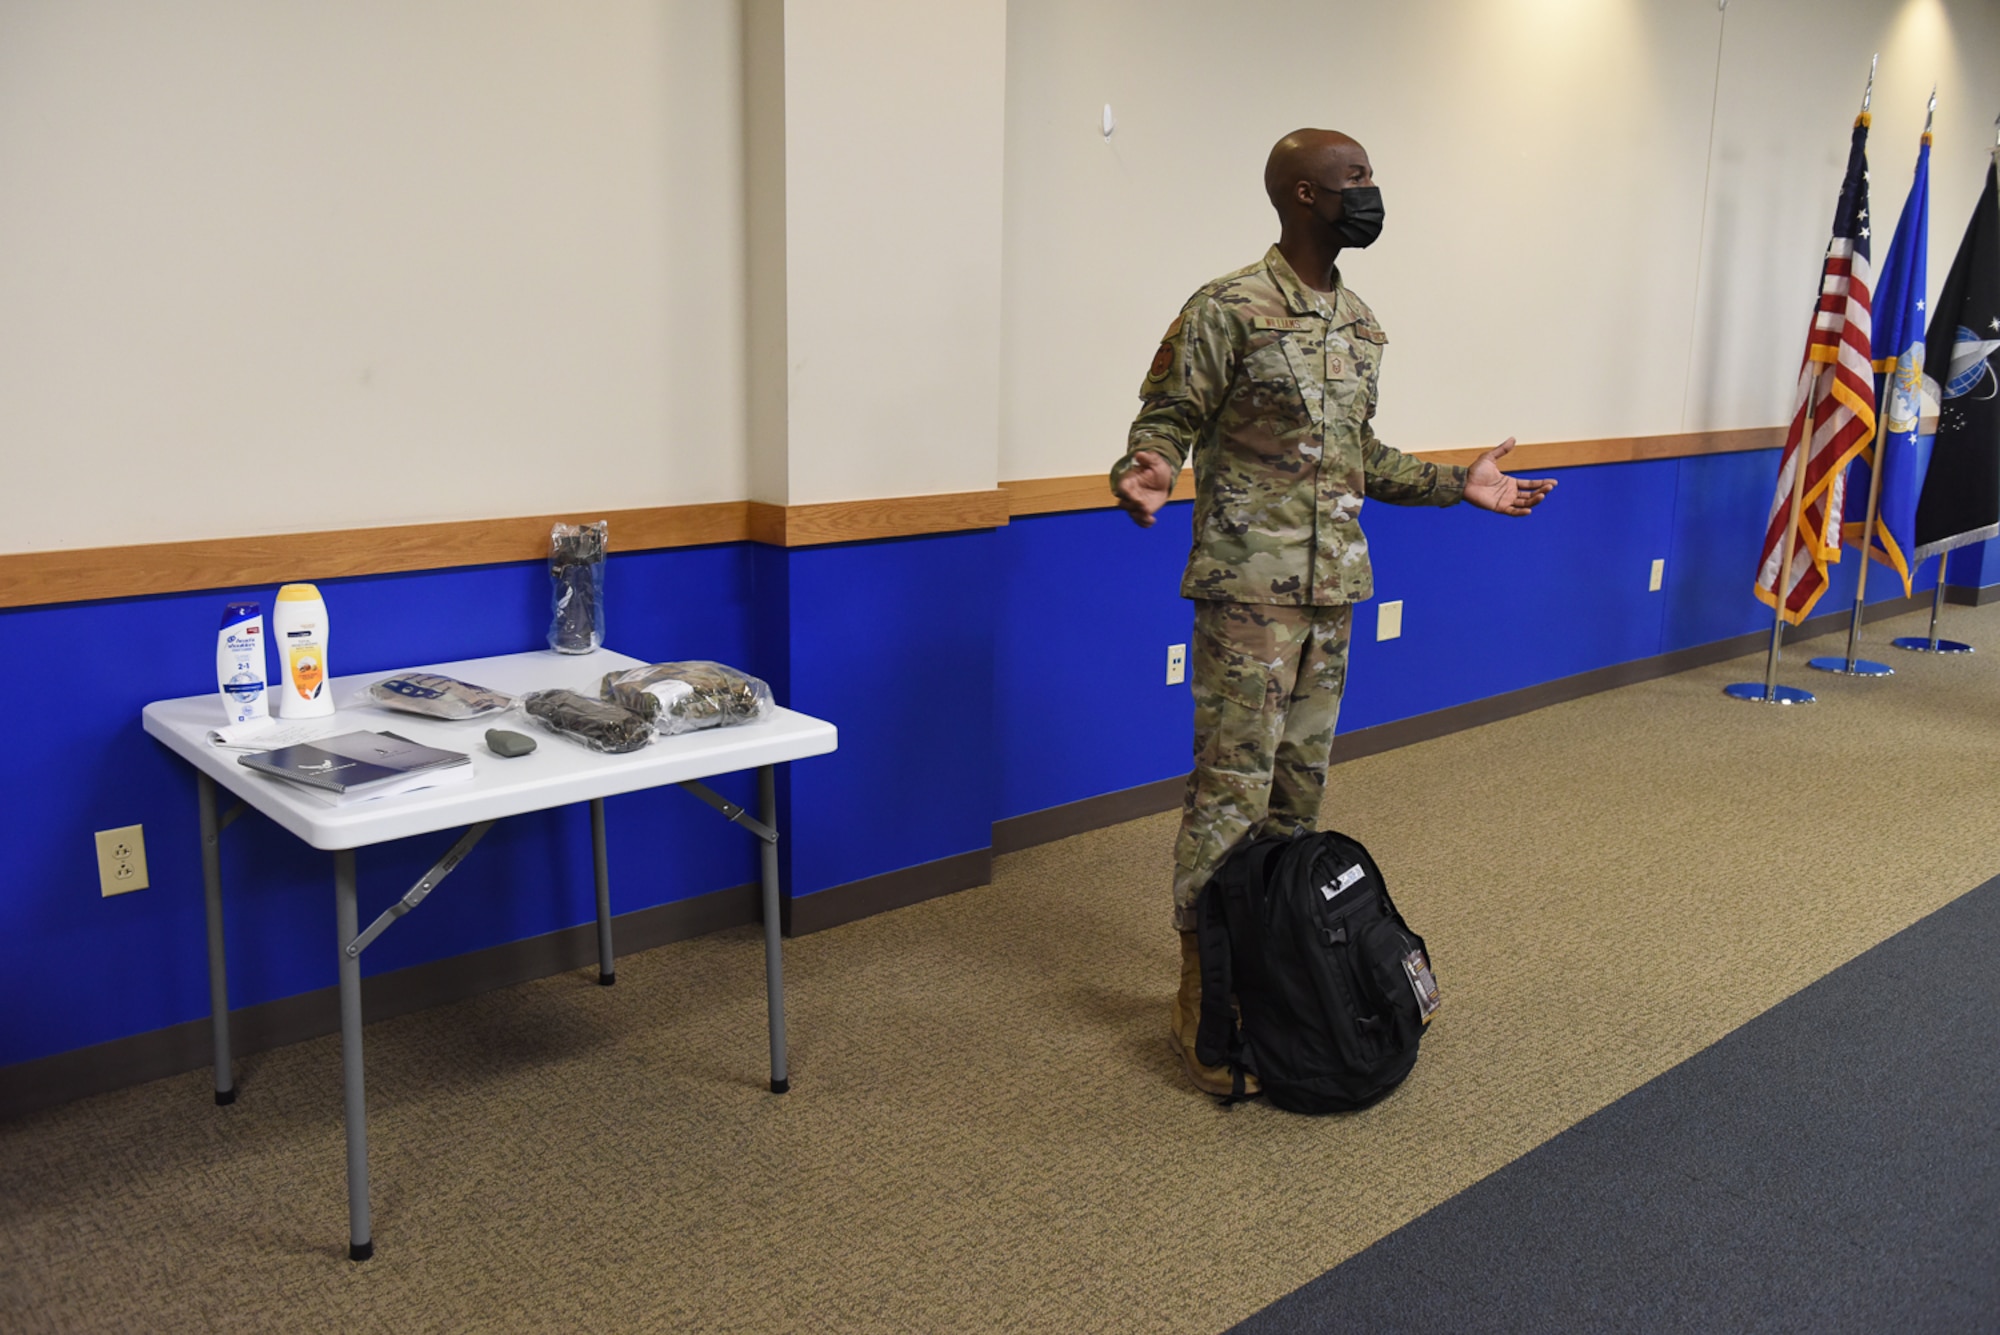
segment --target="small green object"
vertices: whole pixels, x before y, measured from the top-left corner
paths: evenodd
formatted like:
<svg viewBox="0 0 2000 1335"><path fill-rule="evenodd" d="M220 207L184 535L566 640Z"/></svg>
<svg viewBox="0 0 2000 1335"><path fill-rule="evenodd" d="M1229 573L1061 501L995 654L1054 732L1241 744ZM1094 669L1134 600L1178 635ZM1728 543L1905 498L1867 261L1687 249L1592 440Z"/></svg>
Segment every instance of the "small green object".
<svg viewBox="0 0 2000 1335"><path fill-rule="evenodd" d="M514 758L527 755L536 749L536 739L518 732L498 728L489 730L484 734L487 745L494 754L506 758Z"/></svg>

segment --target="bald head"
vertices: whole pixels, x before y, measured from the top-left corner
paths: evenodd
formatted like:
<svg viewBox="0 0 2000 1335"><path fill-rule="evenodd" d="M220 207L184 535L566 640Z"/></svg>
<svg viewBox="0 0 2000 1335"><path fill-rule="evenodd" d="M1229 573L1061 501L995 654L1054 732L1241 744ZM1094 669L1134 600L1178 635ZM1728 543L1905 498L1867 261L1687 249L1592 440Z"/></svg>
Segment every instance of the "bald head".
<svg viewBox="0 0 2000 1335"><path fill-rule="evenodd" d="M1297 212L1311 212L1311 203L1300 196L1299 185L1306 184L1316 191L1338 191L1345 186L1371 179L1372 172L1365 149L1355 139L1336 131L1303 128L1285 136L1274 145L1266 162L1265 185L1267 195L1283 220Z"/></svg>

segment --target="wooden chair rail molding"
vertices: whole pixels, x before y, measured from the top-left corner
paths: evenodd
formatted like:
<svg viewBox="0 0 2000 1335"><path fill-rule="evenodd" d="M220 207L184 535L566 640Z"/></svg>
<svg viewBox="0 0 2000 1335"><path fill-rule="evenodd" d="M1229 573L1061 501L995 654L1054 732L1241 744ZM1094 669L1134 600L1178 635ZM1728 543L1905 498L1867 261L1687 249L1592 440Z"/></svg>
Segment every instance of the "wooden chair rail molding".
<svg viewBox="0 0 2000 1335"><path fill-rule="evenodd" d="M1778 448L1783 442L1783 426L1665 435L1521 444L1509 455L1506 466L1509 472L1532 473L1539 470ZM1009 498L1011 517L1111 507L1106 473L1000 483ZM1442 464L1469 465L1490 445L1459 449L1415 451L1419 458ZM1172 495L1175 500L1192 499L1192 477L1184 470Z"/></svg>
<svg viewBox="0 0 2000 1335"><path fill-rule="evenodd" d="M609 520L614 553L748 541L795 547L1002 527L1013 517L1111 507L1105 473L1084 476L1004 482L994 491L786 506L746 501L272 535L0 555L0 608L19 607L534 560L545 556L553 523ZM1522 445L1510 457L1509 468L1523 471L1773 448L1782 443L1783 427ZM1421 457L1441 463L1468 464L1481 448L1421 452ZM1192 476L1184 473L1174 493L1176 500L1192 496Z"/></svg>

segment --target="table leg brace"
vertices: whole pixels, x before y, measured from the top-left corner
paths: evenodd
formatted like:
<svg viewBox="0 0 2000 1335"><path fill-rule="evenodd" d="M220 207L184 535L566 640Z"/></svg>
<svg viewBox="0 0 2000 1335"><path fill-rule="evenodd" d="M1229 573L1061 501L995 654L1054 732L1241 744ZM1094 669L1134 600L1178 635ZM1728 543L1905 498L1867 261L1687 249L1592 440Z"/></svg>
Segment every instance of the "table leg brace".
<svg viewBox="0 0 2000 1335"><path fill-rule="evenodd" d="M767 992L771 1058L771 1088L774 1093L786 1093L789 1087L787 1063L781 951L781 922L775 770L767 765L758 770L760 821L698 781L687 781L678 785L734 822L744 827L761 841L761 890L766 952Z"/></svg>
<svg viewBox="0 0 2000 1335"><path fill-rule="evenodd" d="M446 878L496 822L489 820L470 826L441 859L407 892L374 920L366 930L343 941L343 958L354 959L398 918L409 912Z"/></svg>
<svg viewBox="0 0 2000 1335"><path fill-rule="evenodd" d="M495 822L487 821L470 826L448 852L407 893L374 920L365 932L359 931L354 853L347 849L334 853L342 1045L344 1122L346 1131L350 1222L350 1260L363 1262L372 1256L368 1179L366 1114L363 1055L360 953L394 921L414 908L458 865Z"/></svg>

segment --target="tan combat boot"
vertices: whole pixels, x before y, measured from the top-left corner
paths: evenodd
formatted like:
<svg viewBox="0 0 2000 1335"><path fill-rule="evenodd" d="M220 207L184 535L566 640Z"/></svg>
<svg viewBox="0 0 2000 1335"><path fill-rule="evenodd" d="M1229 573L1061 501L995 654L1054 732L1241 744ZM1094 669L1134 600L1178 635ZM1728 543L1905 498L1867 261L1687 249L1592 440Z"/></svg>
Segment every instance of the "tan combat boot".
<svg viewBox="0 0 2000 1335"><path fill-rule="evenodd" d="M1196 1057L1196 1045L1201 1006L1201 969L1196 933L1181 931L1181 974L1180 985L1172 1007L1170 1041L1173 1050L1183 1063L1193 1084L1202 1092L1225 1097L1233 1093L1233 1078L1228 1066L1205 1066ZM1245 1074L1245 1095L1259 1093L1260 1087L1254 1075Z"/></svg>

